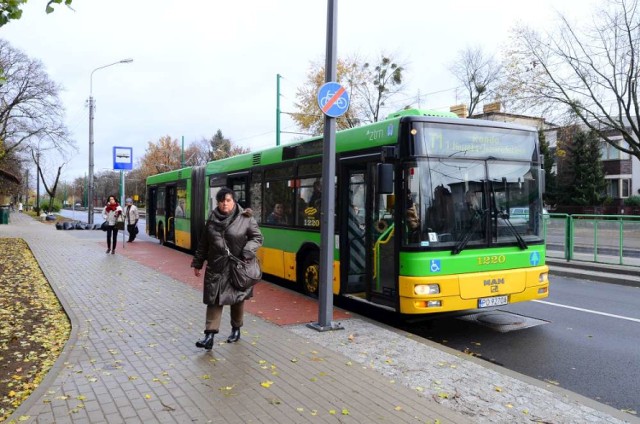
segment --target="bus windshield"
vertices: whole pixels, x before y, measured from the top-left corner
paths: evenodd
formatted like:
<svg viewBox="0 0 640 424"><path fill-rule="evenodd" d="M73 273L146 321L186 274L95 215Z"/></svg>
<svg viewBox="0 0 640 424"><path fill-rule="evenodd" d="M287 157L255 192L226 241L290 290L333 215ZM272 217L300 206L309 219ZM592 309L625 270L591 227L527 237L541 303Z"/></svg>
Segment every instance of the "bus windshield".
<svg viewBox="0 0 640 424"><path fill-rule="evenodd" d="M404 244L408 246L418 246L441 250L450 250L454 255L467 248L513 245L526 249L529 243L542 243L542 207L539 193L541 170L535 159L535 133L511 131L526 136L508 138L509 133L483 128L460 132L461 136L455 139L457 126L447 130L448 139L442 137L442 130L437 138L425 131L420 147L416 146L416 151L427 155L405 163L403 175L406 194L406 215ZM467 149L453 151L451 146ZM469 141L483 139L483 142Z"/></svg>

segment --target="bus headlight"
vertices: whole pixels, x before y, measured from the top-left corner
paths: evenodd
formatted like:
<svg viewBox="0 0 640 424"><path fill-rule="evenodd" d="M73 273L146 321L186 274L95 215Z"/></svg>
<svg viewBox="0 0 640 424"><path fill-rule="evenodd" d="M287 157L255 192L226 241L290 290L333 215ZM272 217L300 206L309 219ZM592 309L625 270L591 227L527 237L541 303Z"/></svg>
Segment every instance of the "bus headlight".
<svg viewBox="0 0 640 424"><path fill-rule="evenodd" d="M440 289L438 284L428 284L424 285L418 285L414 286L414 293L417 295L429 295L438 294L440 293Z"/></svg>
<svg viewBox="0 0 640 424"><path fill-rule="evenodd" d="M540 273L539 276L539 282L542 283L547 281L548 279L548 273L544 272L546 273Z"/></svg>

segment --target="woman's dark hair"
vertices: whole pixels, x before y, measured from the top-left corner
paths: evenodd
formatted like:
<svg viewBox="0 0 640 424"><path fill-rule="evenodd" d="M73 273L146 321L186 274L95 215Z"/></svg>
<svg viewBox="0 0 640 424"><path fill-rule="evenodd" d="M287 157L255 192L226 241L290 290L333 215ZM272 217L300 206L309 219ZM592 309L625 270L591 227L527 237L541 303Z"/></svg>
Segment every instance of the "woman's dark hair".
<svg viewBox="0 0 640 424"><path fill-rule="evenodd" d="M234 191L226 187L224 187L220 189L216 195L216 200L217 202L221 202L225 199L228 194L231 195L232 199L236 202L236 196Z"/></svg>
<svg viewBox="0 0 640 424"><path fill-rule="evenodd" d="M113 195L110 195L107 200L107 203L109 203L110 198L112 198L113 197L117 205L118 204L119 204L117 197Z"/></svg>

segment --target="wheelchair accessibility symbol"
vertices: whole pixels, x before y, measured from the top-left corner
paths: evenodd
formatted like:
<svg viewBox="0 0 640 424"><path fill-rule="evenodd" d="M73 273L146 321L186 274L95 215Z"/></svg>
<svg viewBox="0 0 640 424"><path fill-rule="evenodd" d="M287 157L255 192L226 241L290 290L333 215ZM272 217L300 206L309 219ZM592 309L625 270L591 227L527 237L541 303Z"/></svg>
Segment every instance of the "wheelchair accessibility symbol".
<svg viewBox="0 0 640 424"><path fill-rule="evenodd" d="M441 265L440 260L432 259L430 262L430 271L435 273L436 272L440 272L441 270Z"/></svg>

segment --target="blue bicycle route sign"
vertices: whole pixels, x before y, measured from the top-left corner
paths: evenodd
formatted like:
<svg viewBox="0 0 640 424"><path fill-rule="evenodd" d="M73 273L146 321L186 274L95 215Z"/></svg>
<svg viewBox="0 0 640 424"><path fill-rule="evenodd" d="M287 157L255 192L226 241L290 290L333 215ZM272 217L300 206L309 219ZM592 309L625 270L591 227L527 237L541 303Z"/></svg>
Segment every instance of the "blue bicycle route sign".
<svg viewBox="0 0 640 424"><path fill-rule="evenodd" d="M320 87L317 98L319 107L326 116L336 118L344 114L348 110L349 104L349 94L343 86L336 82L328 82Z"/></svg>

